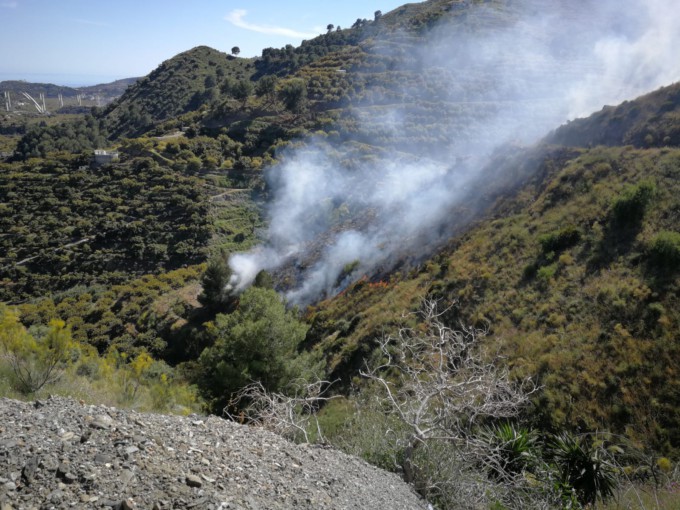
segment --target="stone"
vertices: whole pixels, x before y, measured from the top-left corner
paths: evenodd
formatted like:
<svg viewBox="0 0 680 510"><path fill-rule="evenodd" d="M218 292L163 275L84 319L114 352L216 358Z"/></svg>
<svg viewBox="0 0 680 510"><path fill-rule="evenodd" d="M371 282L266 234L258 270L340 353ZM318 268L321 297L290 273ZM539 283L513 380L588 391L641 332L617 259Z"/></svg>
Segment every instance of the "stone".
<svg viewBox="0 0 680 510"><path fill-rule="evenodd" d="M92 434L92 431L89 429L85 429L87 430L84 430L80 437L80 443L82 444L87 442L90 438Z"/></svg>
<svg viewBox="0 0 680 510"><path fill-rule="evenodd" d="M40 463L40 456L32 456L24 466L22 470L21 475L23 481L26 485L30 485L33 481L35 477L36 472Z"/></svg>
<svg viewBox="0 0 680 510"><path fill-rule="evenodd" d="M140 451L138 447L134 446L130 446L126 448L125 447L124 453L125 451L125 455L129 456L130 455L136 453Z"/></svg>
<svg viewBox="0 0 680 510"><path fill-rule="evenodd" d="M131 470L127 469L123 469L120 475L120 479L121 483L125 486L129 484L132 479L134 478L134 474Z"/></svg>
<svg viewBox="0 0 680 510"><path fill-rule="evenodd" d="M115 510L135 510L138 508L135 502L130 498L129 498L120 502L115 506Z"/></svg>
<svg viewBox="0 0 680 510"><path fill-rule="evenodd" d="M109 455L102 453L98 453L95 455L94 462L97 464L103 465L112 463L112 457Z"/></svg>
<svg viewBox="0 0 680 510"><path fill-rule="evenodd" d="M113 419L107 415L102 414L94 417L93 421L90 423L90 427L96 429L107 430L113 427Z"/></svg>
<svg viewBox="0 0 680 510"><path fill-rule="evenodd" d="M192 474L188 474L186 477L186 484L190 487L199 488L204 484L198 476Z"/></svg>

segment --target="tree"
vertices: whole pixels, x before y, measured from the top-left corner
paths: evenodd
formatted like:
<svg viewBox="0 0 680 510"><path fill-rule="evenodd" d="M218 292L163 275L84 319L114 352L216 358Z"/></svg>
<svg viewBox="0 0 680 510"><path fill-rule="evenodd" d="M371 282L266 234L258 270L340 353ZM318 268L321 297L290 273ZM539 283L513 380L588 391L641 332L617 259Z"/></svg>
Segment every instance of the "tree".
<svg viewBox="0 0 680 510"><path fill-rule="evenodd" d="M306 83L303 79L295 78L284 82L279 92L279 96L285 107L290 111L297 114L302 112L305 107L307 99L307 88Z"/></svg>
<svg viewBox="0 0 680 510"><path fill-rule="evenodd" d="M257 83L255 87L255 94L259 97L266 97L269 102L273 102L276 96L276 87L278 82L278 78L274 75L266 75L261 78Z"/></svg>
<svg viewBox="0 0 680 510"><path fill-rule="evenodd" d="M378 21L382 16L382 14L381 10L376 10L374 14L374 21Z"/></svg>
<svg viewBox="0 0 680 510"><path fill-rule="evenodd" d="M217 83L216 79L216 75L210 74L205 77L204 81L204 85L205 89L209 89L215 87L216 83Z"/></svg>
<svg viewBox="0 0 680 510"><path fill-rule="evenodd" d="M335 28L334 24L328 24L327 27L327 31L330 32Z"/></svg>
<svg viewBox="0 0 680 510"><path fill-rule="evenodd" d="M402 328L397 335L383 338L378 345L382 360L372 367L368 366L360 372L362 376L375 382L383 389L385 405L409 430L404 449L403 468L406 480L413 483L424 493L433 490L440 482L429 478L428 470L418 463L423 451L434 444L438 449L451 447L461 461L462 469L480 460L479 445L473 440L475 427L489 421L514 418L529 404L529 397L536 389L530 379L518 385L511 382L499 356L488 358L481 348L480 341L485 332L473 328L462 327L458 330L451 329L440 321L446 311L439 312L436 301L425 301L420 313L424 328L416 329Z"/></svg>
<svg viewBox="0 0 680 510"><path fill-rule="evenodd" d="M230 291L229 285L232 274L231 270L228 265L226 257L223 253L210 260L204 274L201 279L203 289L198 299L201 304L214 311L225 311L234 305L236 299Z"/></svg>
<svg viewBox="0 0 680 510"><path fill-rule="evenodd" d="M231 53L232 55L237 56L240 54L240 49L238 46L234 46L233 48L232 46Z"/></svg>
<svg viewBox="0 0 680 510"><path fill-rule="evenodd" d="M276 292L270 289L251 287L240 296L238 307L230 314L218 314L214 322L208 329L214 340L214 345L204 350L199 359L201 387L207 399L213 403L213 410L227 407L239 390L254 382L258 382L268 391L278 391L297 376L291 368L291 362L295 359L297 347L304 338L308 327L297 319L295 310L286 310L285 305Z"/></svg>
<svg viewBox="0 0 680 510"><path fill-rule="evenodd" d="M242 108L245 108L248 99L253 91L253 84L248 80L239 80L232 89L232 93L234 98L242 102Z"/></svg>

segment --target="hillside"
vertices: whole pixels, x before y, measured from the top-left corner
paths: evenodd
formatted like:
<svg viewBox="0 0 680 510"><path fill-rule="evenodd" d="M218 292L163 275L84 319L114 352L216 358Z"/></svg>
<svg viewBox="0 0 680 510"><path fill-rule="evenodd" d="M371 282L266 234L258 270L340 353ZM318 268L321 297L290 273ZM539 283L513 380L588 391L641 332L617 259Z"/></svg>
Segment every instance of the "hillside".
<svg viewBox="0 0 680 510"><path fill-rule="evenodd" d="M132 275L140 275L163 268L174 269L184 264L202 262L212 228L207 217L208 203L199 181L146 158L135 158L124 155L124 161L114 167L98 168L91 164L91 156L54 158L48 162L34 161L20 165L0 165L0 192L3 201L0 212L2 255L0 259L0 299L5 302L16 303L46 292L67 290L77 285L110 284L125 281Z"/></svg>
<svg viewBox="0 0 680 510"><path fill-rule="evenodd" d="M200 46L180 54L163 63L146 77L138 81L125 92L122 97L103 112L109 122L111 134L116 137L139 135L150 129L154 123L177 117L182 114L199 109L202 105L211 101L219 94L219 83L226 79L237 79L248 80L254 72L253 63L245 59L238 59L208 47Z"/></svg>
<svg viewBox="0 0 680 510"><path fill-rule="evenodd" d="M4 509L67 505L76 508L110 507L119 508L279 508L338 509L363 508L412 510L426 507L409 486L397 477L337 451L308 445L295 445L264 429L244 426L214 417L186 417L143 414L102 406L85 405L69 399L51 398L30 403L1 399L0 404L0 452L2 456L0 502Z"/></svg>
<svg viewBox="0 0 680 510"><path fill-rule="evenodd" d="M517 376L535 376L545 388L536 402L539 420L549 427L608 428L659 449L676 451L680 444L677 404L678 377L673 360L679 355L677 342L680 245L678 235L680 149L673 146L647 148L643 138L641 147L623 146L584 148L561 148L551 145L496 160L492 163L527 180L513 195L500 198L484 219L451 241L450 247L406 275L393 275L380 282L370 277L349 287L343 294L309 310L308 318L314 325L311 334L324 348L336 373L344 373L360 362L384 329L393 327L400 311L416 309L425 295L455 304L449 320L489 327ZM664 115L671 118L680 107L677 84L610 110L615 113L632 108L640 111L634 130L645 132ZM600 113L561 128L547 140L576 140L585 129L609 133Z"/></svg>
<svg viewBox="0 0 680 510"><path fill-rule="evenodd" d="M203 408L271 425L277 404L295 402L285 420L303 420L296 437L325 442L402 474L441 508L456 508L460 499L470 508L587 507L612 497L614 485L655 479L654 491L677 482L680 432L678 355L680 260L680 83L659 88L676 69L664 45L648 48L668 28L644 0L630 0L621 8L597 0L429 1L406 5L344 28L334 27L297 47L265 48L260 58L242 59L201 45L169 59L108 106L85 115L45 117L0 143L15 150L0 166L0 298L13 306L0 305L0 387L13 396L54 391L96 395L115 404L159 411ZM20 370L39 371L54 361L62 377L38 388ZM117 150L120 160L95 166L93 149ZM435 325L421 313L426 302L439 304ZM270 400L242 391L255 380ZM463 352L446 351L447 339L457 341ZM591 484L579 478L585 471L600 478ZM572 470L572 454L587 467ZM429 394L421 386L438 383Z"/></svg>

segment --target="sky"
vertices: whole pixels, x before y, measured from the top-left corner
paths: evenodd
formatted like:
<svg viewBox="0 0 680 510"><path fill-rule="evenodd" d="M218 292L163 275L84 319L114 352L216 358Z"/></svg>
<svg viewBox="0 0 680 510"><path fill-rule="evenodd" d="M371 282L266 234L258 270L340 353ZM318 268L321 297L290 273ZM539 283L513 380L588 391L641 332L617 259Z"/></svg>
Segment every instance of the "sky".
<svg viewBox="0 0 680 510"><path fill-rule="evenodd" d="M18 79L75 86L109 82L117 79L147 75L163 61L201 44L229 53L234 46L240 47L240 57L260 56L262 49L269 47L281 48L287 44L299 45L301 41L325 32L328 23L345 28L351 26L357 18L372 19L376 10L386 13L403 4L406 0L228 0L108 0L0 0L0 80Z"/></svg>

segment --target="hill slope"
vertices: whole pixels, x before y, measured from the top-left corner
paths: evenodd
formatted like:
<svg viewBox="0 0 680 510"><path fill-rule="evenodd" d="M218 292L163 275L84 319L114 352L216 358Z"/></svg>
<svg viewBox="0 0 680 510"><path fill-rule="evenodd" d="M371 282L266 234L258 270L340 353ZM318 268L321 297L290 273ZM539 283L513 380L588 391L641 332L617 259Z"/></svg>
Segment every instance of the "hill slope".
<svg viewBox="0 0 680 510"><path fill-rule="evenodd" d="M332 371L349 374L371 350L376 338L400 324L399 313L417 308L422 297L434 297L446 303L460 303L449 313L449 321L488 326L516 375L537 377L544 388L537 404L538 419L548 428L565 426L587 430L608 428L666 452L680 448L680 417L677 404L680 376L674 361L680 354L677 332L680 322L678 298L680 287L680 186L680 147L638 148L627 146L580 148L545 146L534 150L500 155L491 164L503 174L525 178L515 194L499 198L487 217L451 241L450 247L406 275L362 279L335 298L309 309L308 318L314 324L311 336L325 350ZM668 105L668 97L675 97L680 85L674 85L613 110L639 108L638 126L652 126L659 118L657 110L646 105L661 104L667 118L677 114L680 104ZM563 139L575 139L582 130L603 129L601 113L557 130Z"/></svg>
<svg viewBox="0 0 680 510"><path fill-rule="evenodd" d="M204 46L199 46L178 55L164 62L146 77L132 85L119 100L104 111L110 126L111 134L116 137L138 135L146 131L154 124L200 108L203 104L213 100L219 93L219 83L228 78L249 80L254 71L253 63L246 59L236 59L226 54Z"/></svg>

